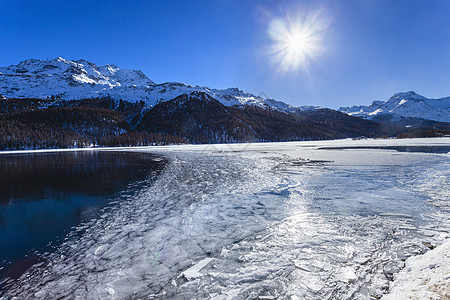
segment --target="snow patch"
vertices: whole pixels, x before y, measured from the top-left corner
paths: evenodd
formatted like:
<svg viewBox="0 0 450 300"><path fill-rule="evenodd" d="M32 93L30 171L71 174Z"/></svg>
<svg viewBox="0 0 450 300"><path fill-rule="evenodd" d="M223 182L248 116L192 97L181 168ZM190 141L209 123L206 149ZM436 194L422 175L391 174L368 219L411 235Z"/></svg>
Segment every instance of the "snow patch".
<svg viewBox="0 0 450 300"><path fill-rule="evenodd" d="M394 281L391 285L389 294L381 298L385 300L414 299L450 299L450 240L447 240L446 242L422 255L409 258L406 262L406 267L399 273L394 276Z"/></svg>
<svg viewBox="0 0 450 300"><path fill-rule="evenodd" d="M398 107L408 102L408 101L403 99L403 100L400 101L398 105L397 103L397 107Z"/></svg>
<svg viewBox="0 0 450 300"><path fill-rule="evenodd" d="M380 109L378 109L373 112L369 113L370 116L374 116L382 112L382 110Z"/></svg>

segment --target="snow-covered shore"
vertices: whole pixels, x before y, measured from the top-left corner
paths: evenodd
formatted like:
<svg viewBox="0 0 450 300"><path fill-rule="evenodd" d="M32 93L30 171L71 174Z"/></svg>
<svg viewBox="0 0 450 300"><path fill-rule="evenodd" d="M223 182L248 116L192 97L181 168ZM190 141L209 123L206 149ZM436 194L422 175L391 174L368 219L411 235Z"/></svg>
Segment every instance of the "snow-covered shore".
<svg viewBox="0 0 450 300"><path fill-rule="evenodd" d="M407 260L405 268L400 272L394 276L394 281L391 285L389 294L385 295L382 299L388 300L417 299L450 299L450 240L447 240L446 242L422 255L412 257Z"/></svg>

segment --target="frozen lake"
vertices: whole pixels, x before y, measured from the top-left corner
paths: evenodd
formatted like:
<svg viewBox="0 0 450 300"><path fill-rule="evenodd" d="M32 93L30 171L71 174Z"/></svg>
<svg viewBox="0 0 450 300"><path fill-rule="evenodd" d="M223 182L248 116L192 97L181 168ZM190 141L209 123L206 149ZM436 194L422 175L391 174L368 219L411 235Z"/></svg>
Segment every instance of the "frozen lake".
<svg viewBox="0 0 450 300"><path fill-rule="evenodd" d="M160 157L139 153L129 153L86 151L68 151L64 152L7 154L0 155L0 283L9 278L17 278L32 265L43 260L43 252L53 252L62 242L71 229L97 217L105 207L112 205L126 195L140 190L151 182L160 173L164 166L164 162Z"/></svg>
<svg viewBox="0 0 450 300"><path fill-rule="evenodd" d="M361 299L378 298L387 292L394 275L404 268L406 258L424 253L441 244L450 236L450 192L448 188L450 179L450 138L401 140L355 140L226 145L151 147L121 150L125 152L147 152L165 157L168 161L163 171L133 192L113 199L114 205L107 206L98 214L72 229L64 243L44 256L41 262L11 284L3 298L16 296L20 299L141 299L145 298L205 299Z"/></svg>

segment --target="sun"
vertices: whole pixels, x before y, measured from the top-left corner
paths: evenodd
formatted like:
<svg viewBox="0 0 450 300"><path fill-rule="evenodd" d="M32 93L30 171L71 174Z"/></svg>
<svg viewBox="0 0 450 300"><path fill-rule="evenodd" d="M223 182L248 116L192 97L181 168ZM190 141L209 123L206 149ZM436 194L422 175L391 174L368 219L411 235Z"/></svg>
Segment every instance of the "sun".
<svg viewBox="0 0 450 300"><path fill-rule="evenodd" d="M289 51L292 51L296 53L304 52L306 50L307 42L306 38L302 35L292 35L287 41L287 47L289 47Z"/></svg>
<svg viewBox="0 0 450 300"><path fill-rule="evenodd" d="M272 41L272 45L269 52L272 61L278 65L281 71L285 72L298 70L299 68L308 69L311 61L315 59L323 53L324 49L322 43L324 28L321 18L316 16L308 18L303 21L298 20L294 21L290 18L278 18L274 19L269 23L268 30L268 34Z"/></svg>
<svg viewBox="0 0 450 300"><path fill-rule="evenodd" d="M291 57L292 60L296 58L305 59L307 55L311 54L311 50L315 47L314 42L312 41L308 32L303 32L299 31L297 32L289 32L285 39L282 43L282 47L285 48L286 54Z"/></svg>

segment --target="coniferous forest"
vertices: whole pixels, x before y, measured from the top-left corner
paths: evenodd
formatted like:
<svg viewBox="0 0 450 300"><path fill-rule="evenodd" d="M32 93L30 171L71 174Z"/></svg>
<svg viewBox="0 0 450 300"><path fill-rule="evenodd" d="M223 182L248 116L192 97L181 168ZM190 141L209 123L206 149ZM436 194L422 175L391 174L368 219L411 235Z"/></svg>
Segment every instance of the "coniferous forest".
<svg viewBox="0 0 450 300"><path fill-rule="evenodd" d="M178 144L187 142L183 138L162 133L146 132L138 132L133 130L126 118L134 107L139 105L125 107L124 102L107 99L93 99L78 101L53 101L33 99L18 99L14 100L0 100L0 150L7 150L86 147L133 146Z"/></svg>
<svg viewBox="0 0 450 300"><path fill-rule="evenodd" d="M152 107L146 107L144 101L134 103L106 98L99 98L69 101L56 99L0 99L0 150L63 148L87 147L134 146L161 145L191 143L230 143L280 141L316 140L344 138L357 138L420 137L441 136L450 133L447 123L428 122L418 124L417 128L409 128L384 120L378 122L361 119L330 109L318 109L294 113L289 113L247 105L232 107L227 107L203 92L194 92L188 95L184 94L172 100L160 103Z"/></svg>

